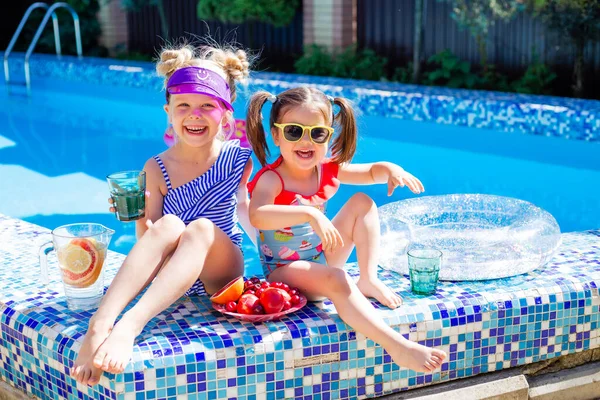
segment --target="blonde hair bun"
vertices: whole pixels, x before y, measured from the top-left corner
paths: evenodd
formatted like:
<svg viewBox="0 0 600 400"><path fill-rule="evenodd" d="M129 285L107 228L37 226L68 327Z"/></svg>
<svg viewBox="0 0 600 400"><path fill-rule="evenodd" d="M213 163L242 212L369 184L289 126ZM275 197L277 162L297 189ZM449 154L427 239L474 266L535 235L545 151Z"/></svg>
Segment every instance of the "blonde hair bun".
<svg viewBox="0 0 600 400"><path fill-rule="evenodd" d="M165 87L173 73L181 68L194 66L198 67L207 68L219 73L229 84L231 96L231 102L235 101L236 97L236 82L244 83L245 79L249 76L251 63L245 51L228 46L224 48L220 48L215 44L197 49L189 45L184 45L177 48L166 48L161 51L159 60L156 65L156 71L158 75L164 77L164 83Z"/></svg>
<svg viewBox="0 0 600 400"><path fill-rule="evenodd" d="M177 70L183 67L190 66L195 56L193 49L187 46L185 46L178 49L166 49L161 52L160 59L157 64L156 67L157 74L166 78L167 79Z"/></svg>
<svg viewBox="0 0 600 400"><path fill-rule="evenodd" d="M245 51L240 49L235 51L228 49L212 49L210 56L210 60L214 62L222 68L226 75L230 84L234 82L244 82L249 75L250 62Z"/></svg>

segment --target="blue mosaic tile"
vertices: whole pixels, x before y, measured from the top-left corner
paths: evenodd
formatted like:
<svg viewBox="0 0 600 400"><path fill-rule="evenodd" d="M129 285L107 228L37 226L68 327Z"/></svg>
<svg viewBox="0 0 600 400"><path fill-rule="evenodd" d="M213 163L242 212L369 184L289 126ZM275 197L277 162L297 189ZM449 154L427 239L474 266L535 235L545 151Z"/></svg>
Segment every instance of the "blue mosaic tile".
<svg viewBox="0 0 600 400"><path fill-rule="evenodd" d="M352 100L365 115L423 121L545 136L555 136L573 140L600 141L600 101L557 97L433 87L385 82L380 82L274 73L256 72L251 74L246 92L251 93L258 89L266 90L276 93L300 85L316 86L332 96L342 96ZM155 73L153 63L137 62L86 57L84 63L73 57L64 56L59 60L55 56L36 54L30 60L32 79L41 78L60 79L67 82L94 82L105 87L143 88L158 93L162 88L163 82ZM23 59L21 54L15 53L10 59L10 71L23 71ZM135 129L135 124L131 124L123 131L130 135L144 135L144 129ZM112 121L104 121L86 113L86 123L110 124ZM57 118L65 112L57 107ZM69 119L78 118L70 113Z"/></svg>
<svg viewBox="0 0 600 400"><path fill-rule="evenodd" d="M382 269L379 277L404 296L404 304L399 310L389 310L375 303L382 318L410 340L445 350L449 357L438 372L424 374L399 368L381 347L350 329L338 316L332 302L312 303L281 321L259 324L247 323L225 317L212 309L207 296L183 297L151 321L137 339L132 360L122 375L104 374L99 385L92 388L78 384L68 376L92 313L68 311L57 271L47 288L38 283L38 246L50 238L49 230L23 221L0 215L0 281L3 287L0 297L0 373L3 379L18 388L43 399L143 399L188 398L196 399L367 398L526 364L563 355L600 347L599 329L600 231L593 231L563 234L563 245L549 264L528 274L490 281L442 282L435 296L420 296L410 293L408 277ZM110 251L106 263L108 284L124 259L123 255ZM349 264L349 272L356 277L358 273L356 265ZM55 258L50 257L50 268L57 269Z"/></svg>

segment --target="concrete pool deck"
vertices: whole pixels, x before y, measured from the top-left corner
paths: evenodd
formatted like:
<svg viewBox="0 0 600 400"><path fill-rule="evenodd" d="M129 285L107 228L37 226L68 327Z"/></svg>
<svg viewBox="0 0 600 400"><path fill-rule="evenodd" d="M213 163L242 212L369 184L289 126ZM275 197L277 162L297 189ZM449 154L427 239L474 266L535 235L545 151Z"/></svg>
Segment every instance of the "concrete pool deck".
<svg viewBox="0 0 600 400"><path fill-rule="evenodd" d="M405 304L398 310L388 310L375 303L382 318L410 339L446 350L448 358L440 370L432 374L417 373L396 367L378 345L357 334L341 321L331 303L309 303L304 309L280 321L260 324L243 323L223 316L212 309L206 296L182 298L150 322L137 341L132 361L122 375L106 374L94 389L78 385L68 374L84 334L90 313L68 311L55 263L52 282L47 288L38 283L39 270L38 247L50 238L50 230L23 221L0 215L0 327L0 371L3 380L23 391L43 399L215 399L219 398L256 399L298 398L309 399L367 398L438 384L467 381L463 379L495 371L502 371L600 347L599 329L600 231L563 233L561 248L549 264L528 274L503 279L475 282L442 282L435 296L418 296L410 293L408 277L387 271L379 272L382 279L404 296ZM107 258L108 283L125 257L112 251ZM356 265L349 264L350 274L357 275ZM396 395L404 398L416 390Z"/></svg>

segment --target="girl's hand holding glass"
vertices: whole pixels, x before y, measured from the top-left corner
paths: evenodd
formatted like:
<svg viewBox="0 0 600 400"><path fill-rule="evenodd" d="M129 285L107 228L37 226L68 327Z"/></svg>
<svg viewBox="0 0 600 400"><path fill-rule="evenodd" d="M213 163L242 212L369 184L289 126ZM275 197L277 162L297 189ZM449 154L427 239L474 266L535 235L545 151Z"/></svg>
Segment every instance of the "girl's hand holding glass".
<svg viewBox="0 0 600 400"><path fill-rule="evenodd" d="M109 212L114 213L116 212L116 208L114 206L114 201L112 197L109 197L108 200L109 205L110 203ZM150 191L146 190L145 193L146 202L149 199L150 195Z"/></svg>
<svg viewBox="0 0 600 400"><path fill-rule="evenodd" d="M387 183L388 187L388 196L391 196L394 190L399 186L401 187L408 186L411 191L416 194L420 194L424 191L424 187L420 180L397 165L390 166L388 181Z"/></svg>

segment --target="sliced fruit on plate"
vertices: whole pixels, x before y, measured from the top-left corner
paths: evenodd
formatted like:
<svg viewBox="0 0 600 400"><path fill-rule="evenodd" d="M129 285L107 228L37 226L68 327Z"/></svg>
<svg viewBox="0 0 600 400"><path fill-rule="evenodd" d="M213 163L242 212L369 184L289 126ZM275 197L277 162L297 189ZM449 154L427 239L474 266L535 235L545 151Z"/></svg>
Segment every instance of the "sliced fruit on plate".
<svg viewBox="0 0 600 400"><path fill-rule="evenodd" d="M237 301L243 293L244 289L244 280L242 276L236 278L231 281L221 289L212 295L210 298L211 301L218 304L226 304L231 301Z"/></svg>

